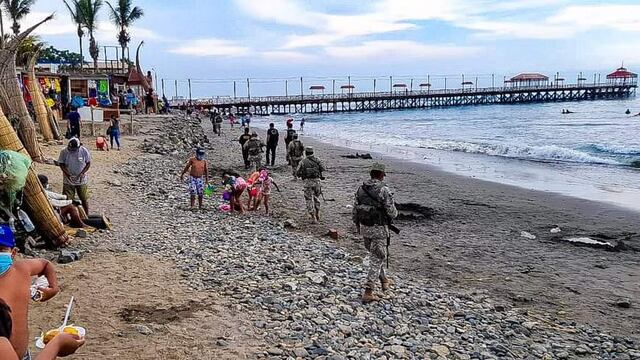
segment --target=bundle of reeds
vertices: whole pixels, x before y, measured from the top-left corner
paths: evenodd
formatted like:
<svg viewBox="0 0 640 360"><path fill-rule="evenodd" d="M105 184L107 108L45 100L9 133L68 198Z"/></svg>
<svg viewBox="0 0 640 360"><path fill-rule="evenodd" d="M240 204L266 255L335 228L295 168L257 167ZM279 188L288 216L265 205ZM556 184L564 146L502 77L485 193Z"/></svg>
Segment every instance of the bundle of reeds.
<svg viewBox="0 0 640 360"><path fill-rule="evenodd" d="M52 244L55 246L60 246L66 244L68 239L62 224L56 216L53 209L39 180L33 166L31 164L23 192L23 196L34 224L41 235ZM11 150L30 156L23 145L3 112L0 109L0 149Z"/></svg>
<svg viewBox="0 0 640 360"><path fill-rule="evenodd" d="M44 97L38 81L35 74L35 66L38 56L37 52L30 56L27 64L28 82L28 87L31 98L36 120L39 125L44 141L50 141L54 139L47 112L47 106L45 103Z"/></svg>

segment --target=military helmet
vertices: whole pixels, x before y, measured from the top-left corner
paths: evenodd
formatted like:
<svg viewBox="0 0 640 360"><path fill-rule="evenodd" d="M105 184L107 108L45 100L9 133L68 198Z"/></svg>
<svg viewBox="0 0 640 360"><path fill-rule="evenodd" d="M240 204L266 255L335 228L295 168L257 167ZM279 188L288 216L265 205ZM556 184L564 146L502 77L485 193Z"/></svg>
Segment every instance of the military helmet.
<svg viewBox="0 0 640 360"><path fill-rule="evenodd" d="M386 172L386 166L383 164L378 162L374 162L371 167L370 171L373 171Z"/></svg>
<svg viewBox="0 0 640 360"><path fill-rule="evenodd" d="M305 153L309 155L314 153L314 151L313 147L305 147Z"/></svg>

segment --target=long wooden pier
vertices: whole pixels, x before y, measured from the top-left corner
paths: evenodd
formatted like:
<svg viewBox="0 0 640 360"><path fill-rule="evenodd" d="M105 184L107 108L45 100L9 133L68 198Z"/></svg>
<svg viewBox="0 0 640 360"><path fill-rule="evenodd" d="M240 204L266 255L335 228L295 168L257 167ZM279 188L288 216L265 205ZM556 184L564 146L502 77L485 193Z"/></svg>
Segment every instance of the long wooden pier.
<svg viewBox="0 0 640 360"><path fill-rule="evenodd" d="M503 104L557 102L628 98L635 95L637 86L636 82L624 84L576 84L536 86L476 88L430 90L381 92L363 92L336 94L253 97L222 97L194 100L190 102L192 106L203 108L215 107L220 110L231 110L241 113L249 112L258 115L302 113L326 113L352 111L377 111L382 110L428 108L488 104ZM183 107L189 105L189 100L171 103L171 107Z"/></svg>

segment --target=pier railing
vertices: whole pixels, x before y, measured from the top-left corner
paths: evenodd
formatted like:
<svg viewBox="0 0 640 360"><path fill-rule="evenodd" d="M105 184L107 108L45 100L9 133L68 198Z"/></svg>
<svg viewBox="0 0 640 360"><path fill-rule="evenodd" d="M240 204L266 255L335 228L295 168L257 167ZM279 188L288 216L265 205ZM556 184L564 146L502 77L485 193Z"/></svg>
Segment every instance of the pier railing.
<svg viewBox="0 0 640 360"><path fill-rule="evenodd" d="M454 96L459 95L463 96L528 92L574 90L600 89L626 87L636 87L636 83L620 84L598 83L596 84L571 84L527 86L509 86L476 88L472 87L445 89L433 89L384 91L352 92L325 94L311 94L280 96L240 97L221 96L217 97L195 99L191 101L192 105L208 106L233 105L292 103L303 101L308 102L319 101L323 102L340 101L351 101L361 99L369 99L376 98L380 99L431 96ZM184 106L189 104L189 99L172 102L171 106Z"/></svg>

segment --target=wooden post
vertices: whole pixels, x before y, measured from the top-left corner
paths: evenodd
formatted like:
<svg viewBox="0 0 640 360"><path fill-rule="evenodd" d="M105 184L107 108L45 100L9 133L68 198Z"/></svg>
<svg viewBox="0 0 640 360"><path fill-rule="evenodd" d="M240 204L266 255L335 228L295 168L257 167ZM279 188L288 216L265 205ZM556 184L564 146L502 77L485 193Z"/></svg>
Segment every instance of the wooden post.
<svg viewBox="0 0 640 360"><path fill-rule="evenodd" d="M161 80L162 96L165 97L165 86L164 79L161 79Z"/></svg>
<svg viewBox="0 0 640 360"><path fill-rule="evenodd" d="M389 86L390 86L389 90L390 88L390 93L393 93L393 83L392 76L389 76L390 81Z"/></svg>
<svg viewBox="0 0 640 360"><path fill-rule="evenodd" d="M427 86L428 92L429 94L430 92L430 87L431 89L430 82L430 75L427 75L427 84L429 84L428 88Z"/></svg>
<svg viewBox="0 0 640 360"><path fill-rule="evenodd" d="M133 135L134 131L133 113L133 111L131 110L129 110L130 122L130 135Z"/></svg>
<svg viewBox="0 0 640 360"><path fill-rule="evenodd" d="M304 78L300 77L300 96L302 101L304 95L303 94L303 79Z"/></svg>
<svg viewBox="0 0 640 360"><path fill-rule="evenodd" d="M236 99L236 81L233 81L233 98Z"/></svg>
<svg viewBox="0 0 640 360"><path fill-rule="evenodd" d="M189 103L190 107L192 103L192 98L191 83L191 79L188 79L189 98Z"/></svg>
<svg viewBox="0 0 640 360"><path fill-rule="evenodd" d="M376 80L374 77L373 82L373 91L375 95L376 92Z"/></svg>
<svg viewBox="0 0 640 360"><path fill-rule="evenodd" d="M478 83L477 85L478 81L478 77L475 77L475 90L477 91L478 87Z"/></svg>
<svg viewBox="0 0 640 360"><path fill-rule="evenodd" d="M285 96L288 97L288 80L285 80Z"/></svg>
<svg viewBox="0 0 640 360"><path fill-rule="evenodd" d="M94 107L92 106L90 106L91 112L91 127L90 125L91 132L91 136L95 136L95 132L94 115Z"/></svg>
<svg viewBox="0 0 640 360"><path fill-rule="evenodd" d="M332 92L334 96L335 94L335 79L333 79L332 82Z"/></svg>
<svg viewBox="0 0 640 360"><path fill-rule="evenodd" d="M445 76L444 81L444 89L446 92L447 88L447 79Z"/></svg>
<svg viewBox="0 0 640 360"><path fill-rule="evenodd" d="M248 77L247 80L247 96L249 100L251 98L250 91L250 81Z"/></svg>
<svg viewBox="0 0 640 360"><path fill-rule="evenodd" d="M494 82L494 78L495 78L494 74L492 74L492 88L494 88L495 87Z"/></svg>
<svg viewBox="0 0 640 360"><path fill-rule="evenodd" d="M178 94L178 81L176 78L175 83L175 97L177 100Z"/></svg>
<svg viewBox="0 0 640 360"><path fill-rule="evenodd" d="M411 79L410 82L410 90L412 93L413 89L413 79Z"/></svg>

